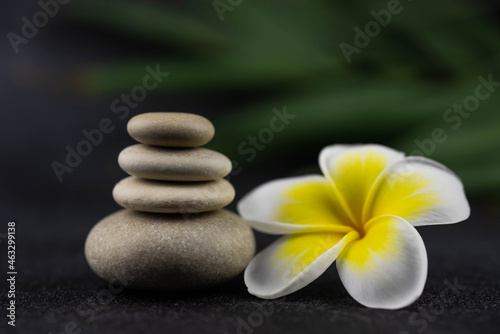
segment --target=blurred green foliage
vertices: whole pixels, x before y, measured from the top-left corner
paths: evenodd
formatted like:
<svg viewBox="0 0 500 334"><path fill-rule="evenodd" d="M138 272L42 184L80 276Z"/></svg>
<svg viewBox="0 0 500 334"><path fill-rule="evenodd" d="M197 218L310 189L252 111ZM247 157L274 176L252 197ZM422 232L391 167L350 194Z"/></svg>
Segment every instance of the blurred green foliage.
<svg viewBox="0 0 500 334"><path fill-rule="evenodd" d="M419 148L416 141L429 143L436 128L442 128L447 140L437 144L428 156L447 165L463 178L469 193L492 195L500 189L500 113L500 88L459 124L443 119L447 110L474 93L480 76L500 81L500 27L492 12L492 4L460 0L402 2L403 12L393 16L388 26L383 28L359 54L353 54L351 63L347 62L339 45L344 42L354 45L355 26L363 30L366 24L374 19L370 11L387 9L388 1L370 0L342 1L320 0L313 1L293 0L282 1L246 0L226 13L222 22L211 1L185 1L182 5L145 3L128 1L87 0L76 3L71 12L71 21L122 35L134 42L148 43L159 51L154 54L135 55L111 64L91 66L76 74L79 93L94 95L114 95L128 91L143 78L145 65L158 63L172 75L152 93L167 96L184 96L211 95L229 98L243 92L251 95L230 112L215 120L217 135L211 147L227 154L244 166L248 159L237 147L269 125L273 107L281 110L284 106L297 117L260 152L252 163L271 160L284 162L301 156L297 150L314 150L315 156L321 147L338 142L379 142L409 153Z"/></svg>

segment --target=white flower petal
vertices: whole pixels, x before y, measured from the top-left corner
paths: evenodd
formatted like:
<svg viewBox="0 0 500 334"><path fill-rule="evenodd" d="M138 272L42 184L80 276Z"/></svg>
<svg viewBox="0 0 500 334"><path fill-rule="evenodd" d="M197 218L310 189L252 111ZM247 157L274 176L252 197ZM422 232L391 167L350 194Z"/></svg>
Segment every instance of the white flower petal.
<svg viewBox="0 0 500 334"><path fill-rule="evenodd" d="M406 307L415 301L421 295L426 281L427 271L427 258L424 243L415 228L402 218L394 216L382 216L373 219L365 225L366 234L363 238L351 242L340 255L337 260L337 268L341 279L345 287L351 296L361 304L371 308L396 309Z"/></svg>
<svg viewBox="0 0 500 334"><path fill-rule="evenodd" d="M316 231L320 230L326 231L349 232L351 229L348 218L334 195L330 184L323 176L314 175L301 177L288 178L269 182L258 187L243 198L238 204L238 212L255 229L266 233L277 234L285 234Z"/></svg>
<svg viewBox="0 0 500 334"><path fill-rule="evenodd" d="M327 232L315 232L285 236L280 238L256 256L250 263L245 272L244 279L250 293L261 298L268 299L277 298L299 290L313 281L323 273L335 260L340 253L349 242L358 236L357 231L346 234Z"/></svg>
<svg viewBox="0 0 500 334"><path fill-rule="evenodd" d="M324 148L320 155L320 166L324 174L334 186L334 190L344 206L346 211L353 221L360 227L362 223L362 212L369 192L382 171L390 165L404 158L404 154L384 146L373 144L365 145L335 145Z"/></svg>
<svg viewBox="0 0 500 334"><path fill-rule="evenodd" d="M365 220L369 218L387 214L399 216L410 222L413 226L456 223L468 218L470 214L470 208L460 179L451 171L444 166L432 160L421 157L409 157L390 166L380 177L369 195L369 199L365 208L364 215Z"/></svg>

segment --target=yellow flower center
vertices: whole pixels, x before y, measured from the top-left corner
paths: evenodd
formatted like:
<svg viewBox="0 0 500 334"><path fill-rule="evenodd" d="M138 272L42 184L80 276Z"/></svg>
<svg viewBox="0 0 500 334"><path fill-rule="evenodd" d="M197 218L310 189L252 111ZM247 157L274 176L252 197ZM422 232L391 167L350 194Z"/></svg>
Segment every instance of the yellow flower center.
<svg viewBox="0 0 500 334"><path fill-rule="evenodd" d="M359 235L360 240L367 235L366 224L374 218L385 215L393 215L401 217L408 217L409 213L413 215L419 215L423 209L428 208L439 200L436 193L420 190L429 188L430 180L420 173L411 170L391 176L391 179L384 179L382 183L377 181L382 172L391 162L389 157L382 151L376 149L348 152L339 157L330 167L330 182L326 179L302 183L290 188L283 196L284 203L277 213L276 221L293 224L310 225L318 226L317 230L337 232L344 232L348 229L354 229Z"/></svg>

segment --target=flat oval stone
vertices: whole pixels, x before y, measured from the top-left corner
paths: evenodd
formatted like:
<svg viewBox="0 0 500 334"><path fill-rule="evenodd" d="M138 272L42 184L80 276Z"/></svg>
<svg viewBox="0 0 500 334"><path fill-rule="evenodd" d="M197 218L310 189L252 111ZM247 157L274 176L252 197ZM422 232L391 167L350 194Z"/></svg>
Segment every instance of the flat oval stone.
<svg viewBox="0 0 500 334"><path fill-rule="evenodd" d="M168 148L141 144L137 144L126 148L121 152L118 158L119 165L124 171L131 175L146 179L170 181L207 181L216 180L224 177L229 174L232 168L232 163L225 155L205 148Z"/></svg>
<svg viewBox="0 0 500 334"><path fill-rule="evenodd" d="M113 190L113 196L116 202L123 207L139 211L162 213L195 213L216 210L224 207L230 204L234 199L235 195L235 191L232 185L224 179L220 179L215 181L201 182L173 182L146 180L132 176L122 180L116 184Z"/></svg>
<svg viewBox="0 0 500 334"><path fill-rule="evenodd" d="M225 210L219 210L207 213L186 216L135 212L131 210L121 210L106 217L93 227L85 242L85 256L92 270L100 277L110 282L115 281L127 287L141 289L180 290L210 287L232 279L242 272L253 257L255 250L255 242L253 233L245 221L235 214Z"/></svg>
<svg viewBox="0 0 500 334"><path fill-rule="evenodd" d="M134 117L128 122L127 129L131 137L144 144L173 147L198 147L206 144L214 137L215 131L213 124L207 119L199 115L186 113L162 112L147 113L141 114Z"/></svg>

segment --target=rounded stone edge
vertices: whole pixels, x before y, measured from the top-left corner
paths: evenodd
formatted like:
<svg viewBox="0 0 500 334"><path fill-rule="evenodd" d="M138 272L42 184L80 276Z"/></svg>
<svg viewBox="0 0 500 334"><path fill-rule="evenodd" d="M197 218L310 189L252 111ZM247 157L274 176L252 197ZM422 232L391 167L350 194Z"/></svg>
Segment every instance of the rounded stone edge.
<svg viewBox="0 0 500 334"><path fill-rule="evenodd" d="M86 238L84 246L84 256L91 270L98 276L111 284L117 283L126 288L141 290L145 290L164 291L168 292L173 291L179 291L196 290L210 288L227 282L239 276L246 268L255 255L257 249L255 235L248 222L235 213L224 209L206 213L198 214L203 215L213 214L217 212L222 212L226 214L236 216L235 222L242 225L244 232L247 236L249 242L247 252L244 256L241 266L235 268L234 272L226 277L205 285L177 287L155 287L135 281L135 277L124 277L124 275L113 275L104 273L95 265L92 252L89 245L95 233L98 233L101 223L108 221L113 216L127 213L131 213L148 216L148 215L167 216L179 216L177 215L164 215L153 213L136 212L126 209L121 209L104 217L93 226ZM183 223L190 224L187 221Z"/></svg>
<svg viewBox="0 0 500 334"><path fill-rule="evenodd" d="M127 124L127 132L133 139L141 143L148 145L168 147L191 148L204 146L210 142L215 137L215 128L212 122L204 116L193 113L171 112L163 112L160 111L156 112L151 112L138 114L130 119ZM194 137L190 138L191 142L188 142L185 137L183 140L167 141L161 138L153 138L149 135L144 135L144 131L135 129L136 123L146 122L145 118L153 114L169 114L169 116L175 116L177 115L187 117L191 117L194 119L198 119L199 122L205 123L203 128L202 127L195 130L206 130L205 133L198 133L199 140L194 140ZM142 127L151 129L151 123L149 127ZM190 122L185 124L192 123Z"/></svg>
<svg viewBox="0 0 500 334"><path fill-rule="evenodd" d="M227 187L228 192L220 202L207 197L208 203L204 203L202 198L197 202L185 199L185 203L170 203L165 200L150 200L155 204L148 204L145 195L141 195L137 194L135 198L126 197L117 190L126 182L137 182L145 184L150 183L157 186L171 186L181 188L185 186L193 187L199 184L195 182L174 182L151 180L142 179L134 176L130 176L118 182L113 189L112 196L116 203L124 208L142 212L176 214L197 213L201 213L213 211L221 209L231 204L236 196L236 192L233 185L228 181L224 179L202 182L205 183L220 183ZM198 191L208 191L210 194L210 189L201 189Z"/></svg>
<svg viewBox="0 0 500 334"><path fill-rule="evenodd" d="M119 154L118 159L118 163L121 169L129 175L144 179L162 181L187 182L196 182L215 181L223 178L230 174L233 168L231 160L225 155L217 151L206 148L199 147L191 148L174 148L148 145L146 144L139 143L125 147ZM220 172L213 166L207 163L204 164L208 170L203 174L197 174L185 172L184 174L180 173L177 174L151 170L149 171L145 171L146 167L140 168L132 166L124 157L130 151L136 149L141 146L145 146L144 150L157 150L161 152L161 150L199 150L210 151L212 154L219 155L219 159L221 165ZM163 152L163 154L167 155L172 152Z"/></svg>

